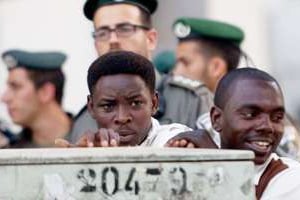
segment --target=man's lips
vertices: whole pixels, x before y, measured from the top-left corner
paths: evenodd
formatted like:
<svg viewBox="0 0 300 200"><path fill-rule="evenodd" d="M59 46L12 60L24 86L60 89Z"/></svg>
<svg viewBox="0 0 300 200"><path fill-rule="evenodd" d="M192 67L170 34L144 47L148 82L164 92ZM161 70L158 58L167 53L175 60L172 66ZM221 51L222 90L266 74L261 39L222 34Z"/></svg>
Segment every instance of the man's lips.
<svg viewBox="0 0 300 200"><path fill-rule="evenodd" d="M134 131L130 130L119 130L115 132L119 133L120 141L122 143L130 143L132 141L135 136L136 135Z"/></svg>
<svg viewBox="0 0 300 200"><path fill-rule="evenodd" d="M252 150L258 154L265 154L270 152L271 150L272 152L273 142L271 139L267 138L268 139L258 139L248 140L246 143L247 148Z"/></svg>

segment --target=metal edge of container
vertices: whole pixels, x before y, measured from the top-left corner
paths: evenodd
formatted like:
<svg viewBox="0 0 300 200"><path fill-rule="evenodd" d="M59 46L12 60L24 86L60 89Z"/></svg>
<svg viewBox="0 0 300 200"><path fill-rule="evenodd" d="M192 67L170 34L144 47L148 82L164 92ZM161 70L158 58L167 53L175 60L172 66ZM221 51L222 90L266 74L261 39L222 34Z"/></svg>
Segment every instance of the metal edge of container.
<svg viewBox="0 0 300 200"><path fill-rule="evenodd" d="M38 164L68 164L89 163L93 164L98 163L129 163L136 162L134 163L143 162L197 162L212 161L210 162L219 161L252 161L254 157L254 152L242 150L230 150L208 149L197 149L175 148L130 147L116 147L114 148L70 148L66 149L62 148L20 149L6 149L0 150L0 165L15 165Z"/></svg>

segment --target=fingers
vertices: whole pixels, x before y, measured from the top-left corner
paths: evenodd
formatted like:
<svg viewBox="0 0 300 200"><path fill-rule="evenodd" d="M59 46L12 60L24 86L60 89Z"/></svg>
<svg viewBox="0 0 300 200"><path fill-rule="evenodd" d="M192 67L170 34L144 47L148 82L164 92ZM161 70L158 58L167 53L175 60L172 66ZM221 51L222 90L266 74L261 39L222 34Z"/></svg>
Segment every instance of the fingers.
<svg viewBox="0 0 300 200"><path fill-rule="evenodd" d="M77 142L75 146L78 147L92 147L96 146L94 144L95 138L95 134L90 131L89 129L88 131L86 131L83 135Z"/></svg>
<svg viewBox="0 0 300 200"><path fill-rule="evenodd" d="M188 141L184 139L181 139L179 142L179 147L187 147Z"/></svg>
<svg viewBox="0 0 300 200"><path fill-rule="evenodd" d="M111 147L115 147L119 146L120 140L119 134L114 131L115 130L109 129L108 128L108 132L110 137L110 145Z"/></svg>
<svg viewBox="0 0 300 200"><path fill-rule="evenodd" d="M120 140L119 134L114 131L115 130L109 129L105 129L101 128L103 129L99 129L98 133L96 134L95 138L97 142L96 146L103 147L114 147L119 146Z"/></svg>
<svg viewBox="0 0 300 200"><path fill-rule="evenodd" d="M186 148L196 148L196 146L192 143L189 142L186 146Z"/></svg>
<svg viewBox="0 0 300 200"><path fill-rule="evenodd" d="M100 140L100 147L109 147L109 143L110 139L108 129L100 128L97 134L100 136L98 136Z"/></svg>
<svg viewBox="0 0 300 200"><path fill-rule="evenodd" d="M170 142L169 140L165 146L167 147L171 147L186 148L194 148L194 144L187 141L188 140L182 139L171 139Z"/></svg>
<svg viewBox="0 0 300 200"><path fill-rule="evenodd" d="M67 140L59 138L57 138L56 140L55 138L54 145L55 147L60 148L67 148L74 147L74 145L69 143Z"/></svg>

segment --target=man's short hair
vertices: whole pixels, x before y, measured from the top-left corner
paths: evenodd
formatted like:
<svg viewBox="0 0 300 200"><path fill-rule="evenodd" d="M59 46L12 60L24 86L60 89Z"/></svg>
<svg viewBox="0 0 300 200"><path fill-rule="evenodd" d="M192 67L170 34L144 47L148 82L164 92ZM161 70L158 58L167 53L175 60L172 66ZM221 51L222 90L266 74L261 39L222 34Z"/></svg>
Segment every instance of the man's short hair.
<svg viewBox="0 0 300 200"><path fill-rule="evenodd" d="M62 103L63 93L64 84L65 80L65 76L61 69L46 70L38 69L26 69L29 78L33 83L36 89L38 89L45 85L46 83L50 83L54 85L55 89L55 99L58 104L60 104Z"/></svg>
<svg viewBox="0 0 300 200"><path fill-rule="evenodd" d="M239 79L240 80L258 80L272 82L276 83L276 84L280 90L281 90L280 86L276 79L269 74L259 69L246 67L247 68L240 68L232 71L228 73L224 76L222 78L219 82L216 90L214 98L214 102L215 106L217 106L222 109L226 106L226 103L232 94L233 93L229 90L231 89L233 85L238 84Z"/></svg>
<svg viewBox="0 0 300 200"><path fill-rule="evenodd" d="M103 76L123 74L127 74L136 75L140 77L144 81L146 85L149 89L151 93L155 93L155 76L154 67L152 63L146 58L138 54L132 52L126 51L116 51L114 52L110 52L101 56L92 63L88 70L87 82L90 94L93 94L93 90L98 80Z"/></svg>
<svg viewBox="0 0 300 200"><path fill-rule="evenodd" d="M142 25L147 26L145 27L151 28L153 27L152 23L151 14L148 13L144 10L138 7L138 8L140 11L140 18Z"/></svg>
<svg viewBox="0 0 300 200"><path fill-rule="evenodd" d="M229 41L219 39L199 38L189 38L185 39L181 39L180 42L186 41L191 40L189 41L194 41L199 44L199 47L201 52L206 58L210 58L214 56L218 56L222 58L226 63L228 72L229 71L230 71L237 68L239 64L240 59L242 56L242 51L239 46Z"/></svg>

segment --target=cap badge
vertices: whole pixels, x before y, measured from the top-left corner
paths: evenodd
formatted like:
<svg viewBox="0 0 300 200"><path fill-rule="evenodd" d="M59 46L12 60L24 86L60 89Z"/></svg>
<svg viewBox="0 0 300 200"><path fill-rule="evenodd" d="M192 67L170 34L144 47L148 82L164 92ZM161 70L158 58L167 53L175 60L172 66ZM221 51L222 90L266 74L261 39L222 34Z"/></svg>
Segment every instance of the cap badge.
<svg viewBox="0 0 300 200"><path fill-rule="evenodd" d="M174 32L177 37L182 38L183 38L187 36L191 33L191 28L190 26L185 24L181 22L180 22L176 24L174 28Z"/></svg>
<svg viewBox="0 0 300 200"><path fill-rule="evenodd" d="M8 68L12 68L17 66L17 61L13 56L9 55L5 55L3 58L3 62L7 65Z"/></svg>

